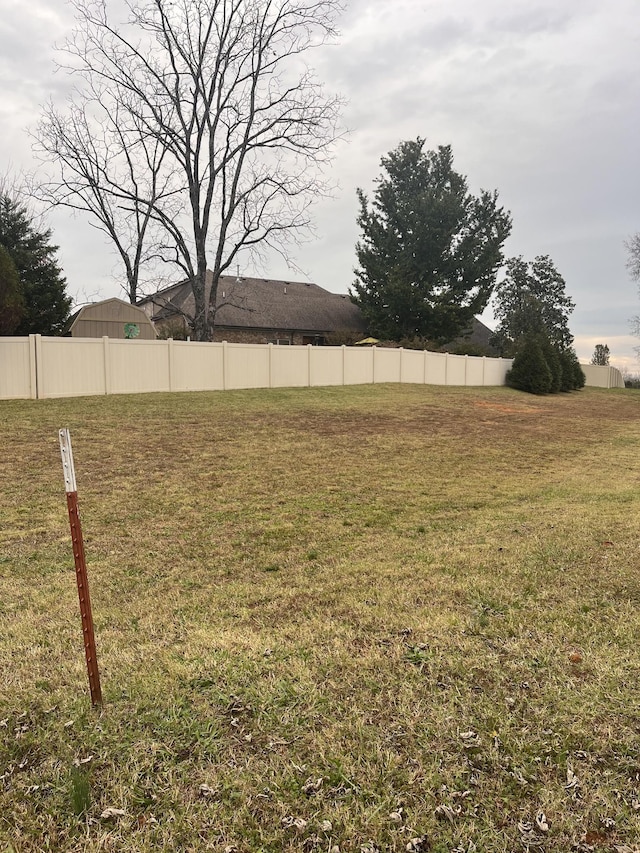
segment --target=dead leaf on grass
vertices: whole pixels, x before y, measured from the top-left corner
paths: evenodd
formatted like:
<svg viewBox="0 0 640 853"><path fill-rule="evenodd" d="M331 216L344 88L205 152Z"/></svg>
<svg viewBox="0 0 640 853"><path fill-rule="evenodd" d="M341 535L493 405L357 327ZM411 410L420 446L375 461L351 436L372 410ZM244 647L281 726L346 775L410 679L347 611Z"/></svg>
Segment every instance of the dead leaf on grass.
<svg viewBox="0 0 640 853"><path fill-rule="evenodd" d="M540 831L545 833L549 831L549 823L545 814L543 811L539 811L536 816L535 821L536 826Z"/></svg>
<svg viewBox="0 0 640 853"><path fill-rule="evenodd" d="M100 818L104 820L118 818L126 815L126 810L110 807L108 807L101 813Z"/></svg>
<svg viewBox="0 0 640 853"><path fill-rule="evenodd" d="M460 737L463 742L463 748L468 750L472 750L477 748L481 745L481 741L479 736L474 730L470 730L465 732L460 733Z"/></svg>
<svg viewBox="0 0 640 853"><path fill-rule="evenodd" d="M523 846L527 849L534 847L541 847L544 843L544 837L536 834L533 824L527 821L522 821L517 824L517 827L520 834L520 840Z"/></svg>
<svg viewBox="0 0 640 853"><path fill-rule="evenodd" d="M426 834L422 836L415 837L410 840L406 846L407 853L427 853L430 847Z"/></svg>
<svg viewBox="0 0 640 853"><path fill-rule="evenodd" d="M460 805L452 806L444 804L441 804L435 808L435 816L443 820L447 820L451 823L455 822L455 818L461 814L462 809Z"/></svg>
<svg viewBox="0 0 640 853"><path fill-rule="evenodd" d="M308 778L302 787L303 793L308 796L311 796L318 792L322 786L324 781L323 777L317 778L315 781L312 777Z"/></svg>
<svg viewBox="0 0 640 853"><path fill-rule="evenodd" d="M199 795L205 798L209 798L213 797L217 795L217 791L209 786L205 782L199 786Z"/></svg>
<svg viewBox="0 0 640 853"><path fill-rule="evenodd" d="M566 773L567 782L564 787L568 790L576 789L581 786L578 778L573 771L571 767L567 767L567 775Z"/></svg>
<svg viewBox="0 0 640 853"><path fill-rule="evenodd" d="M281 821L282 825L286 828L290 829L294 829L299 832L303 832L307 825L307 821L301 817L285 816Z"/></svg>

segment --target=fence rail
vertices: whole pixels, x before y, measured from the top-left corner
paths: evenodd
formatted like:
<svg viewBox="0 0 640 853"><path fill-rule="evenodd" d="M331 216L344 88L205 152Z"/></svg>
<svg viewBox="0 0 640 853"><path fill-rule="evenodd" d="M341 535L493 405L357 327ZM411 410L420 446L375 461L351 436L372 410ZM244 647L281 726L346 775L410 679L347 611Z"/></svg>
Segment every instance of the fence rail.
<svg viewBox="0 0 640 853"><path fill-rule="evenodd" d="M67 338L32 335L27 338L0 338L0 399L32 399L130 393L344 385L392 382L445 385L495 386L503 384L512 360L465 356L401 349L345 347L283 346L247 344L130 340L104 338ZM625 387L621 375L615 368L583 365L588 385L602 387Z"/></svg>

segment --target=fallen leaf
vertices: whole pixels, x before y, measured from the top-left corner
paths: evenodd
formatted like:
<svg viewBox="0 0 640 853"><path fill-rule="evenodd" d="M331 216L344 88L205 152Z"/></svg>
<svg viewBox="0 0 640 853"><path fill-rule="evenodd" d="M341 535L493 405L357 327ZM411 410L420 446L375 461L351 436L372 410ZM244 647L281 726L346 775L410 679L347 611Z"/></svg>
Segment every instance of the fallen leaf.
<svg viewBox="0 0 640 853"><path fill-rule="evenodd" d="M406 846L407 853L427 853L430 847L426 834L422 836L412 838Z"/></svg>
<svg viewBox="0 0 640 853"><path fill-rule="evenodd" d="M580 785L578 778L569 766L567 769L567 783L564 787L568 790L578 788Z"/></svg>
<svg viewBox="0 0 640 853"><path fill-rule="evenodd" d="M539 811L536 816L535 823L538 829L543 832L549 832L549 824L545 814L543 811Z"/></svg>
<svg viewBox="0 0 640 853"><path fill-rule="evenodd" d="M308 778L302 787L302 792L308 796L311 796L319 791L322 786L324 781L322 777L318 778L315 781L312 777Z"/></svg>
<svg viewBox="0 0 640 853"><path fill-rule="evenodd" d="M453 823L455 819L461 812L461 806L451 807L453 806L442 804L436 807L435 812L436 817L447 820L452 823Z"/></svg>
<svg viewBox="0 0 640 853"><path fill-rule="evenodd" d="M296 829L298 832L302 832L307 826L307 821L299 817L287 816L283 818L281 822L284 827Z"/></svg>
<svg viewBox="0 0 640 853"><path fill-rule="evenodd" d="M104 810L100 815L101 819L110 819L118 817L125 816L126 810L110 807Z"/></svg>

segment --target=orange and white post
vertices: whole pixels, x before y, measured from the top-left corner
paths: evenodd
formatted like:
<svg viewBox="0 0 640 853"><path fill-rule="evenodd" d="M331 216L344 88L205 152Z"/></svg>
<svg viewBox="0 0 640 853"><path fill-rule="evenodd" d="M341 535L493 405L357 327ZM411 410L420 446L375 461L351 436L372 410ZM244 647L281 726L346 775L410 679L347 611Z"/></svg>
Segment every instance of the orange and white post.
<svg viewBox="0 0 640 853"><path fill-rule="evenodd" d="M78 497L70 434L68 429L60 429L59 437L74 558L85 652L92 706L102 706L101 688L97 660L92 613L81 524L78 507Z"/></svg>

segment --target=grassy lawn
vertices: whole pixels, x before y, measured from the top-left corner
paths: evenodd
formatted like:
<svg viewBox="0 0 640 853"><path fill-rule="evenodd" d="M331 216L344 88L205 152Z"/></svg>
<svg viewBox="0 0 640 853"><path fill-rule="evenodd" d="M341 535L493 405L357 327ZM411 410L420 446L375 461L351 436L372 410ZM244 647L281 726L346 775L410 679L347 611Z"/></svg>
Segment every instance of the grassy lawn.
<svg viewBox="0 0 640 853"><path fill-rule="evenodd" d="M526 850L629 853L640 849L640 392L595 390L538 399L506 389L368 386L351 388L133 396L0 403L3 452L0 467L0 851L172 851L366 853L380 851L509 853ZM57 431L71 428L105 703L101 712L90 707Z"/></svg>

